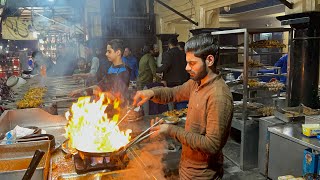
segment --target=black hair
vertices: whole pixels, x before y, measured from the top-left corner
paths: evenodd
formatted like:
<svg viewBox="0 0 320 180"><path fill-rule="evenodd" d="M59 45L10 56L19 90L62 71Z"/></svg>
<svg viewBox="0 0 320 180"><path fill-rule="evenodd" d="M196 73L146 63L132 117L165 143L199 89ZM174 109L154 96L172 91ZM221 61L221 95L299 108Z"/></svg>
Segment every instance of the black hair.
<svg viewBox="0 0 320 180"><path fill-rule="evenodd" d="M129 47L125 47L126 50L126 48L130 51L131 51L133 50Z"/></svg>
<svg viewBox="0 0 320 180"><path fill-rule="evenodd" d="M33 51L31 55L32 58L35 58L39 53L39 51Z"/></svg>
<svg viewBox="0 0 320 180"><path fill-rule="evenodd" d="M109 44L114 51L120 50L121 52L121 56L123 55L124 49L124 42L122 40L118 39L112 39L114 40L110 40L107 44L108 46Z"/></svg>
<svg viewBox="0 0 320 180"><path fill-rule="evenodd" d="M216 71L216 66L218 62L219 49L218 42L217 38L214 36L210 34L200 34L191 38L186 42L185 47L185 51L188 52L193 52L195 56L201 58L204 63L207 58L209 54L214 56L214 65L211 67L213 68L212 70Z"/></svg>
<svg viewBox="0 0 320 180"><path fill-rule="evenodd" d="M171 37L168 41L168 44L170 44L174 46L177 46L178 45L178 41L176 37L172 38Z"/></svg>
<svg viewBox="0 0 320 180"><path fill-rule="evenodd" d="M181 42L183 41L179 42L178 41L178 46L184 50L185 46L185 42Z"/></svg>
<svg viewBox="0 0 320 180"><path fill-rule="evenodd" d="M144 45L142 52L143 50L143 54L151 53L150 52L152 49L153 51L153 45L148 44Z"/></svg>

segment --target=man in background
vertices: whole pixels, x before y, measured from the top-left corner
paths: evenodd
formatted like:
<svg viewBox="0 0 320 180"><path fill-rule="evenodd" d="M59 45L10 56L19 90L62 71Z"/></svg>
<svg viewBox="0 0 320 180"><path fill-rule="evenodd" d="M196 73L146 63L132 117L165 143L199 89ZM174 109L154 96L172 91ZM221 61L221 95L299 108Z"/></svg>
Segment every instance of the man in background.
<svg viewBox="0 0 320 180"><path fill-rule="evenodd" d="M185 69L186 65L186 61L185 60L186 56L184 52L180 50L177 46L178 42L177 38L170 38L168 42L169 49L168 51L163 53L162 59L162 63L163 65L161 67L157 68L157 73L163 73L163 79L168 87L172 87L180 85L187 81L189 79L189 75Z"/></svg>
<svg viewBox="0 0 320 180"><path fill-rule="evenodd" d="M108 69L106 76L96 85L91 86L87 88L81 89L76 90L70 93L70 96L76 96L95 95L99 95L100 92L106 92L106 96L112 100L117 99L121 99L122 104L124 105L126 104L129 84L130 72L129 68L122 62L122 57L124 50L124 44L122 40L117 39L113 39L107 43L106 55L108 59L112 64Z"/></svg>
<svg viewBox="0 0 320 180"><path fill-rule="evenodd" d="M143 49L143 51L144 55L142 57L139 62L139 70L137 82L137 87L140 91L141 90L147 85L156 81L156 65L153 54L153 46L149 45L145 45Z"/></svg>
<svg viewBox="0 0 320 180"><path fill-rule="evenodd" d="M97 79L97 73L100 65L99 60L99 59L96 54L96 52L93 47L87 46L85 48L85 52L87 59L90 59L90 69L88 73L80 73L72 75L75 77L84 78L87 80L87 84L92 84L96 83Z"/></svg>
<svg viewBox="0 0 320 180"><path fill-rule="evenodd" d="M281 74L287 73L287 68L288 54L286 54L280 58L275 64L275 65L273 66L280 67ZM285 85L286 83L286 76L281 76L280 78L280 82L284 83Z"/></svg>
<svg viewBox="0 0 320 180"><path fill-rule="evenodd" d="M130 48L128 47L126 47L124 51L124 53L122 59L125 65L126 64L131 70L130 77L130 81L136 81L136 80L138 76L138 62L136 58L132 55L132 52Z"/></svg>
<svg viewBox="0 0 320 180"><path fill-rule="evenodd" d="M180 41L179 43L178 41L178 47L181 51L185 51L185 42Z"/></svg>
<svg viewBox="0 0 320 180"><path fill-rule="evenodd" d="M64 44L59 44L57 50L57 56L56 61L53 66L53 74L56 76L71 76L73 73L77 65L76 60L77 60L74 54L71 49Z"/></svg>
<svg viewBox="0 0 320 180"><path fill-rule="evenodd" d="M163 53L162 59L162 63L163 65L157 69L157 73L163 73L163 79L162 79L165 83L167 87L174 87L182 84L188 80L189 80L189 75L185 69L186 65L186 56L185 52L179 49L178 46L178 42L177 38L170 38L168 43L169 49L168 51ZM173 108L171 105L170 108L181 109L186 108L188 103L189 102L185 101L183 102L178 102L173 104Z"/></svg>
<svg viewBox="0 0 320 180"><path fill-rule="evenodd" d="M159 48L160 47L156 44L154 44L153 47L154 50L152 51L154 51L153 54L154 57L157 65L157 67L161 67L162 65L162 53L160 53Z"/></svg>

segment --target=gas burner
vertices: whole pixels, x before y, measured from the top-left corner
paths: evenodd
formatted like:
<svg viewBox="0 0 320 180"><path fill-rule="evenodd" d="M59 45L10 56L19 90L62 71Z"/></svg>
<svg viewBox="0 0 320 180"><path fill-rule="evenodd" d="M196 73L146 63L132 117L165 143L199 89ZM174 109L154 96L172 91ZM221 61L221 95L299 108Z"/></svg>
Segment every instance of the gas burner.
<svg viewBox="0 0 320 180"><path fill-rule="evenodd" d="M77 155L74 155L74 159L75 169L77 174L82 174L94 171L104 170L111 171L120 170L126 168L127 165L129 161L129 159L126 155L120 156L110 157L104 156L106 157L92 156L82 156L82 158L79 154L75 154Z"/></svg>

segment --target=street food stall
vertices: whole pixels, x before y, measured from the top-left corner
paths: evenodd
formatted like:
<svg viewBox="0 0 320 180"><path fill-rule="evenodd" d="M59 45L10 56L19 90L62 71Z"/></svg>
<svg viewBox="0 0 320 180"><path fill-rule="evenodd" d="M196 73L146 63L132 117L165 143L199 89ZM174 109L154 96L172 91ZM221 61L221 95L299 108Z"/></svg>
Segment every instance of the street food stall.
<svg viewBox="0 0 320 180"><path fill-rule="evenodd" d="M53 115L40 108L14 109L5 111L0 118L0 138L5 140L1 141L0 151L5 152L8 148L12 152L28 149L28 152L22 152L13 159L14 154L9 153L8 157L3 154L0 160L2 165L16 161L21 165L10 169L0 168L4 170L0 175L0 179L14 177L21 178L28 167L33 155L34 151L40 148L46 150L45 159L41 161L33 177L37 179L41 178L46 179L87 179L99 177L106 178L122 179L126 177L130 177L130 179L162 179L165 177L163 168L166 166L173 168L176 172L178 166L180 147L177 142L173 142L169 139L165 140L152 142L148 137L151 135L149 131L150 127L150 120L156 116L142 116L138 108L129 108L122 111L119 106L119 102L114 102L114 104L105 104L103 97L97 101L93 101L88 97L82 97L76 99L65 115ZM167 112L159 116L165 118L167 123L172 123L184 126L184 121L181 117L186 116L186 110ZM13 138L13 139L8 138L8 133L16 129L16 125L22 128L30 128L35 131L26 137ZM108 105L113 107L114 115L109 119L104 111ZM48 89L46 93L53 92Z"/></svg>

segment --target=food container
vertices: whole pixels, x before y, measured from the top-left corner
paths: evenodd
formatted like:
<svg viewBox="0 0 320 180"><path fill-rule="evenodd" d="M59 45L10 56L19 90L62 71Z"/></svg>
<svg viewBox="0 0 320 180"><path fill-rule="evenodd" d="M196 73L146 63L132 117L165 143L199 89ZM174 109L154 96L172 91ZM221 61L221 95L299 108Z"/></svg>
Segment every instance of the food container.
<svg viewBox="0 0 320 180"><path fill-rule="evenodd" d="M316 136L319 134L320 134L320 124L302 124L302 131L304 135L309 137Z"/></svg>
<svg viewBox="0 0 320 180"><path fill-rule="evenodd" d="M276 107L275 111L274 112L274 116L281 120L285 122L303 122L304 124L305 118L304 114L300 113L300 107L288 107L284 108Z"/></svg>
<svg viewBox="0 0 320 180"><path fill-rule="evenodd" d="M166 124L178 124L181 120L182 119L178 117L174 117L171 116L163 118L164 119Z"/></svg>
<svg viewBox="0 0 320 180"><path fill-rule="evenodd" d="M42 158L31 179L33 180L44 179L48 179L48 175L49 171L50 163L49 141L39 141L37 142L19 143L7 145L0 145L0 180L10 180L21 179L26 171L31 161L35 151L38 149L45 151L45 155Z"/></svg>

